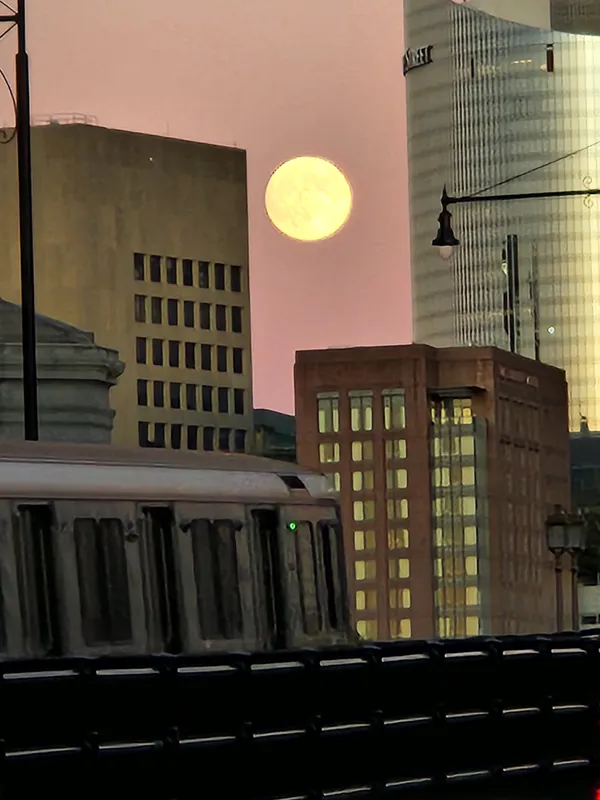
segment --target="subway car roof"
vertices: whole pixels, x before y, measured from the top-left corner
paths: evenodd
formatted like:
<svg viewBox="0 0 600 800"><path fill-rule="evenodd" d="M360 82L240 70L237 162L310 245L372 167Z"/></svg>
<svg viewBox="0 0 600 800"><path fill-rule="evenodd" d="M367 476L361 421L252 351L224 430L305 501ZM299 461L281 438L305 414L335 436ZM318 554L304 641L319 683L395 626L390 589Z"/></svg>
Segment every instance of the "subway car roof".
<svg viewBox="0 0 600 800"><path fill-rule="evenodd" d="M303 503L309 498L330 502L336 499L324 474L293 464L245 454L176 452L159 449L123 449L106 445L64 444L4 441L0 439L0 498L19 498L50 497L54 500L103 499L131 501L194 502L201 500L252 502L287 502L296 488L307 496L302 498L296 493L296 500ZM289 478L299 480L299 487L291 484Z"/></svg>
<svg viewBox="0 0 600 800"><path fill-rule="evenodd" d="M278 474L314 475L320 473L293 463L246 454L215 452L198 452L172 451L160 448L124 448L111 445L70 443L32 442L0 439L0 462L29 461L49 463L82 463L107 466L129 466L158 467L184 469L259 472L270 472Z"/></svg>

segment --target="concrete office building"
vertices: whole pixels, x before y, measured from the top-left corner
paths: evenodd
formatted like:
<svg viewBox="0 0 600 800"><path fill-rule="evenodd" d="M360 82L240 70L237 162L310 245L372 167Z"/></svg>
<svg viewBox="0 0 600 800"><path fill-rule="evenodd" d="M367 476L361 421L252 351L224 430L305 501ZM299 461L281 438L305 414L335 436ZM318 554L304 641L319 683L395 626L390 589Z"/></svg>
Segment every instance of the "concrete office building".
<svg viewBox="0 0 600 800"><path fill-rule="evenodd" d="M349 583L358 633L369 639L523 633L555 629L555 603L553 560L546 548L545 521L554 503L569 504L569 443L567 417L567 390L564 371L496 348L434 348L422 345L298 351L295 368L297 451L299 463L326 471L340 494L348 560Z"/></svg>
<svg viewBox="0 0 600 800"><path fill-rule="evenodd" d="M491 194L581 190L600 186L600 102L600 4L594 0L405 0L405 45L404 68L406 76L415 339L435 346L460 345L495 345L566 369L569 386L571 430L577 430L583 415L592 430L600 430L600 315L596 312L600 290L600 198L573 198L506 201L451 206L454 230L461 243L450 261L442 261L432 246L444 183L450 195L468 195L493 187Z"/></svg>
<svg viewBox="0 0 600 800"><path fill-rule="evenodd" d="M229 148L108 129L88 124L50 124L33 127L32 141L37 311L94 333L97 341L119 352L127 368L110 397L116 413L113 440L116 444L198 449L248 449L253 422L251 376L246 164L246 152ZM17 222L16 147L0 147L0 295L17 303L20 298Z"/></svg>

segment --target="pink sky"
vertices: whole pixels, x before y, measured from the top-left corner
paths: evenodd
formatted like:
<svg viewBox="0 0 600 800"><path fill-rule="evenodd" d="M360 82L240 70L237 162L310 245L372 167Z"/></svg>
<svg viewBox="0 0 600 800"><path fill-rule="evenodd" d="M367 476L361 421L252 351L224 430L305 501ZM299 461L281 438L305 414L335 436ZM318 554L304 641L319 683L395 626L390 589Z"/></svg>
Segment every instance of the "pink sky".
<svg viewBox="0 0 600 800"><path fill-rule="evenodd" d="M95 0L28 0L33 114L76 112L95 115L101 125L238 146L248 150L253 344L256 406L293 411L293 353L298 349L334 346L388 344L411 340L405 153L404 90L402 74L402 10L400 0ZM351 220L338 236L319 244L301 244L285 238L273 229L263 210L264 187L273 169L285 159L302 154L325 156L339 165L353 184L355 204ZM13 34L0 43L0 64L12 66L15 42Z"/></svg>

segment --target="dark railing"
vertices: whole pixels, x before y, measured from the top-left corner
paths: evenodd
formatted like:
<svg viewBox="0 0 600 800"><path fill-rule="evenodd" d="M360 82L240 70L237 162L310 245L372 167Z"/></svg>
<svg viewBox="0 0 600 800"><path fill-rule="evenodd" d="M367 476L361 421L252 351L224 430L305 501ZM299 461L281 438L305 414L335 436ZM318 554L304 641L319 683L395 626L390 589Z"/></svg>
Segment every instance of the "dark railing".
<svg viewBox="0 0 600 800"><path fill-rule="evenodd" d="M129 781L137 794L163 798L226 797L241 799L330 797L345 789L344 797L386 797L423 787L480 779L503 780L515 775L540 774L570 768L595 768L600 762L600 636L566 635L434 642L408 641L357 647L264 654L227 654L186 657L167 656L111 659L7 662L0 665L0 797L5 798L32 796L38 791L59 793L75 770L85 769L86 784L108 794Z"/></svg>

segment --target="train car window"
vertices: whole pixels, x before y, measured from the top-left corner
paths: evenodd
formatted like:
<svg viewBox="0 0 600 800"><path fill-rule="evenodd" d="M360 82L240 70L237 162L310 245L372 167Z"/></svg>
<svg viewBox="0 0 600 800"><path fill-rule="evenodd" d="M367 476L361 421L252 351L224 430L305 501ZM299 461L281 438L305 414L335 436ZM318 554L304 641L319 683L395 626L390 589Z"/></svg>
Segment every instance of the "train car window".
<svg viewBox="0 0 600 800"><path fill-rule="evenodd" d="M255 546L260 553L260 565L262 572L267 631L274 649L284 649L286 633L284 589L283 590L281 556L279 544L279 514L273 509L256 509L251 512L252 517Z"/></svg>
<svg viewBox="0 0 600 800"><path fill-rule="evenodd" d="M131 642L132 632L127 564L123 523L118 519L103 519L79 518L74 520L74 532L79 584L83 637L88 646Z"/></svg>
<svg viewBox="0 0 600 800"><path fill-rule="evenodd" d="M240 526L229 520L211 520L195 519L190 525L197 592L198 611L203 637L207 639L231 639L242 638L243 632L242 613L236 547L236 537L242 533Z"/></svg>
<svg viewBox="0 0 600 800"><path fill-rule="evenodd" d="M18 577L18 588L24 639L36 654L49 655L58 655L62 652L55 567L55 557L53 541L53 520L51 507L43 505L19 506L16 519L14 544Z"/></svg>
<svg viewBox="0 0 600 800"><path fill-rule="evenodd" d="M330 627L334 630L345 630L348 624L348 610L346 576L344 565L342 535L341 527L337 524L332 522L319 522L319 530L322 540L324 568L327 597L327 614Z"/></svg>
<svg viewBox="0 0 600 800"><path fill-rule="evenodd" d="M146 567L144 571L145 594L147 607L151 610L158 624L158 634L164 652L177 653L182 651L182 638L179 585L177 569L173 514L169 507L148 507L143 509L147 525L144 543L146 551Z"/></svg>
<svg viewBox="0 0 600 800"><path fill-rule="evenodd" d="M312 524L308 522L298 522L293 533L295 541L296 556L299 580L300 596L300 604L304 630L307 635L317 634L322 628L322 618L318 576L318 549Z"/></svg>

